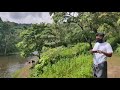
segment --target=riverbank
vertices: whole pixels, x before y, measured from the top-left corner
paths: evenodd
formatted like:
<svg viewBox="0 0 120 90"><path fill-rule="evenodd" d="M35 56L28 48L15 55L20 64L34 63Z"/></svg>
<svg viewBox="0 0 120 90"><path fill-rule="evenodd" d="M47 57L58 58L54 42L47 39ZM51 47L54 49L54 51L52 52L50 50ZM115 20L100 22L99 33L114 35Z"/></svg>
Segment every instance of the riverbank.
<svg viewBox="0 0 120 90"><path fill-rule="evenodd" d="M5 55L5 54L0 53L0 56L8 56L15 55L19 55L19 53L17 52L15 53L9 53Z"/></svg>
<svg viewBox="0 0 120 90"><path fill-rule="evenodd" d="M31 64L27 65L21 69L16 71L16 72L12 74L12 77L15 78L29 78L30 73L30 69L31 65L29 65Z"/></svg>
<svg viewBox="0 0 120 90"><path fill-rule="evenodd" d="M12 77L15 78L29 78L30 76L30 68L32 68L35 64L36 62L37 64L38 58L39 57L33 56L35 57L30 57L26 62L24 65L24 67L18 70L12 74Z"/></svg>
<svg viewBox="0 0 120 90"><path fill-rule="evenodd" d="M23 58L19 55L12 55L8 56L0 56L0 78L11 78L11 74L15 72L15 71L20 69L23 68L25 61L26 63L26 58Z"/></svg>

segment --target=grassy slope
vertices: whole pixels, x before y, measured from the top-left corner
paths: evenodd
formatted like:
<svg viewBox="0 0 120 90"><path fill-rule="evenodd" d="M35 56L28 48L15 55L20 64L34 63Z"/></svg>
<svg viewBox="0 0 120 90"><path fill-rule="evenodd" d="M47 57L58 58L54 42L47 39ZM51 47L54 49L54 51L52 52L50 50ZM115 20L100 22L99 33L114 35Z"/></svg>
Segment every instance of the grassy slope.
<svg viewBox="0 0 120 90"><path fill-rule="evenodd" d="M44 67L44 73L40 75L39 76L39 77L44 78L88 78L92 77L92 70L91 65L92 61L91 56L80 56L78 57L77 57L70 59L61 60L59 61L55 64L51 66L47 65L49 66Z"/></svg>
<svg viewBox="0 0 120 90"><path fill-rule="evenodd" d="M87 53L88 51L88 46L90 45L82 44L78 44L70 48L57 48L51 49L43 53L40 60L40 64L37 64L33 70L32 69L31 77L46 78L88 78L92 77L92 56ZM50 63L53 62L52 64ZM58 62L55 62L56 61Z"/></svg>
<svg viewBox="0 0 120 90"><path fill-rule="evenodd" d="M30 77L30 65L26 65L26 66L19 70L18 70L14 73L13 73L12 77L15 78L26 78Z"/></svg>

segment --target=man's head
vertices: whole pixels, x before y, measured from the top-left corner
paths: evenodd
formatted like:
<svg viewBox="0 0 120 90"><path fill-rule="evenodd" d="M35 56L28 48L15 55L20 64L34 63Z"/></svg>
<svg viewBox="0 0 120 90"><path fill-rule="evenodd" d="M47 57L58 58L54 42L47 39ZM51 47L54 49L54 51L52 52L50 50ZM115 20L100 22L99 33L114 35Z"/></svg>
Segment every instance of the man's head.
<svg viewBox="0 0 120 90"><path fill-rule="evenodd" d="M96 42L103 43L104 33L97 33L96 36Z"/></svg>

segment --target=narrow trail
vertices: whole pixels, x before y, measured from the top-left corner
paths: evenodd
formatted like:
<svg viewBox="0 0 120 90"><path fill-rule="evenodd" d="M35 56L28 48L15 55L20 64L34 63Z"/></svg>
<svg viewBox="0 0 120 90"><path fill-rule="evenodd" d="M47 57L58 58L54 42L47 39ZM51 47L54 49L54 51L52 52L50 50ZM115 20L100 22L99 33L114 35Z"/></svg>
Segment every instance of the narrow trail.
<svg viewBox="0 0 120 90"><path fill-rule="evenodd" d="M120 56L116 55L114 55L110 58L108 58L108 78L120 78Z"/></svg>
<svg viewBox="0 0 120 90"><path fill-rule="evenodd" d="M36 57L32 57L34 58L30 58L32 59L27 62L26 63L25 65L21 70L18 76L20 78L29 78L30 74L30 69L33 65L32 61L33 61L37 62L38 60L38 58Z"/></svg>

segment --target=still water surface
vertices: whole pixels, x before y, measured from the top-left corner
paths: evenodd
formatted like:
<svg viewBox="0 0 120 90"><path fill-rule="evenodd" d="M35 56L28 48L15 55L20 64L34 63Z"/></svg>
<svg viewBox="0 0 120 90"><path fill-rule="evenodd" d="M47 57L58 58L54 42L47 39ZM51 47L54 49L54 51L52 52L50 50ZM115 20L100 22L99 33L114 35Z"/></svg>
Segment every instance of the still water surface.
<svg viewBox="0 0 120 90"><path fill-rule="evenodd" d="M11 78L11 74L17 70L23 67L24 66L27 59L21 58L21 57L17 55L14 55L10 56L0 56L0 78Z"/></svg>

